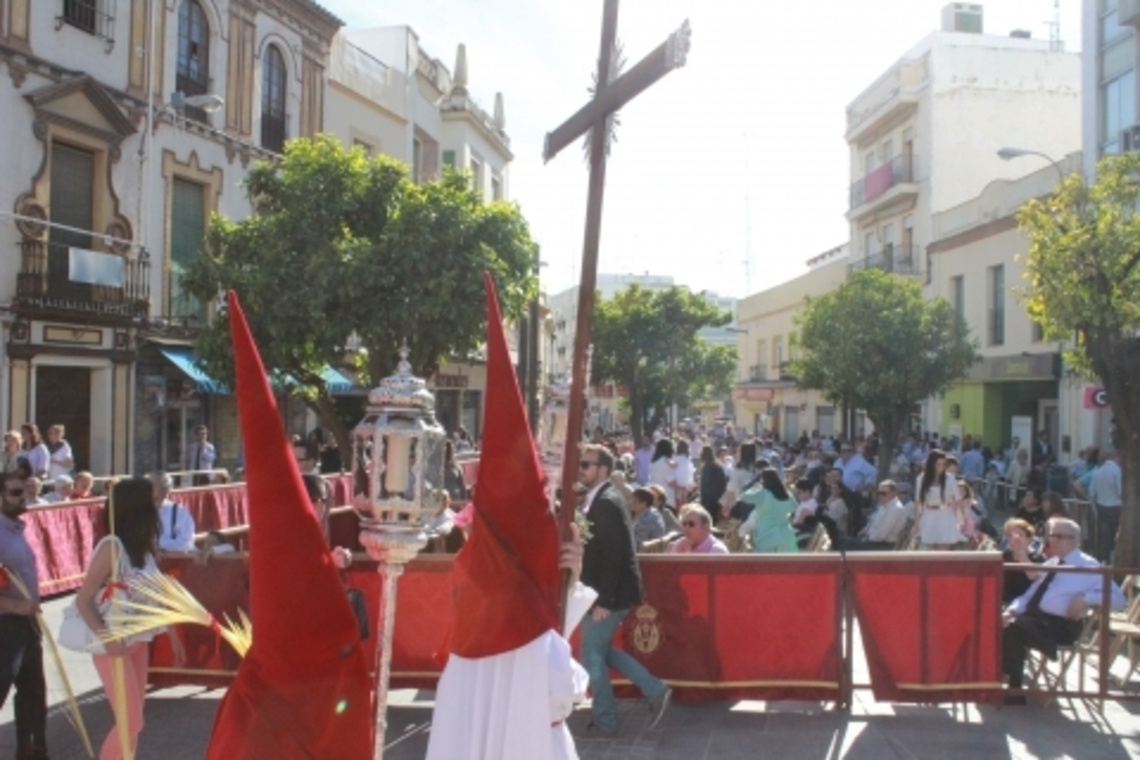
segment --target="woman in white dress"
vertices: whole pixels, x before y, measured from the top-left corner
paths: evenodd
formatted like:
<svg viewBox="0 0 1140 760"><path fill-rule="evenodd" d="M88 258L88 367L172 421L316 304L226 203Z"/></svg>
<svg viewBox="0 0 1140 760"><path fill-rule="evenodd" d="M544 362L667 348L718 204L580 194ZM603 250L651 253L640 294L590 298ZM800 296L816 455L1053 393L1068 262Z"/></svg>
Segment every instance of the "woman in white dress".
<svg viewBox="0 0 1140 760"><path fill-rule="evenodd" d="M959 516L954 506L958 499L958 486L954 475L946 470L946 454L937 448L928 453L923 472L919 475L916 485L916 520L918 524L921 544L924 549L948 549L965 540L960 529Z"/></svg>
<svg viewBox="0 0 1140 760"><path fill-rule="evenodd" d="M674 489L677 484L676 473L675 449L672 439L664 438L657 442L649 470L649 484L654 485L659 485L665 490L667 506L676 509L677 503Z"/></svg>

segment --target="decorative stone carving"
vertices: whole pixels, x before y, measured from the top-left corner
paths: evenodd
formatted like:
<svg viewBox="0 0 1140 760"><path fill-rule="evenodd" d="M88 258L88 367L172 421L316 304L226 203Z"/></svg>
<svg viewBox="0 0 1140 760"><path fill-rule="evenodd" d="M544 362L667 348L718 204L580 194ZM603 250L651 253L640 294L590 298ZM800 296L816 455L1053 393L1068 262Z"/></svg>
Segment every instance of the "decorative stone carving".
<svg viewBox="0 0 1140 760"><path fill-rule="evenodd" d="M14 88L18 90L22 87L26 80L28 72L28 68L10 59L6 60L8 72Z"/></svg>
<svg viewBox="0 0 1140 760"><path fill-rule="evenodd" d="M131 247L131 243L122 241L129 241L133 240L133 234L129 220L120 214L117 214L105 228L105 235L118 239L109 242L108 248L112 251L120 255L126 255L129 251Z"/></svg>
<svg viewBox="0 0 1140 760"><path fill-rule="evenodd" d="M48 217L46 210L36 201L35 197L28 193L22 193L17 199L14 208L15 213L21 216L47 221ZM47 230L47 225L24 219L18 219L15 224L25 240L37 240L43 238Z"/></svg>

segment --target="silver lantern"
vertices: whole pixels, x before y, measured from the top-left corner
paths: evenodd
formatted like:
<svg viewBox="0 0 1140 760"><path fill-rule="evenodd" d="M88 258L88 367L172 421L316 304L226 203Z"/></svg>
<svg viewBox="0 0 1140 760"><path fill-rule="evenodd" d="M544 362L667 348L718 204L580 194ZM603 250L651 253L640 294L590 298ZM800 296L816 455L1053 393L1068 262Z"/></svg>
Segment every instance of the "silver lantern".
<svg viewBox="0 0 1140 760"><path fill-rule="evenodd" d="M447 504L443 487L445 431L435 419L433 394L427 389L425 381L412 375L406 346L401 349L397 373L383 381L369 393L367 413L354 432L353 471L354 496L353 505L361 520L360 541L370 556L377 561L382 578L381 622L377 660L380 666L377 682L375 758L382 758L386 728L386 708L394 627L396 582L405 565L414 558L430 538Z"/></svg>

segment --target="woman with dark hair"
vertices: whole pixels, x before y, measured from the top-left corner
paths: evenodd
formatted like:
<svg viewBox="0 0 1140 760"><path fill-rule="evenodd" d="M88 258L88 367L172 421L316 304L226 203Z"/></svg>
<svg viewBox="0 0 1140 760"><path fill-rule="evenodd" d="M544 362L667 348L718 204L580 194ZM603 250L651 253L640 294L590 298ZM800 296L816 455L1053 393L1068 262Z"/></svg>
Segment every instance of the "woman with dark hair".
<svg viewBox="0 0 1140 760"><path fill-rule="evenodd" d="M699 502L712 516L720 513L721 502L727 487L727 479L724 472L724 468L717 462L712 446L706 446L702 448L700 457L701 461Z"/></svg>
<svg viewBox="0 0 1140 760"><path fill-rule="evenodd" d="M742 494L755 478L755 468L757 453L757 448L755 442L741 443L738 452L738 456L728 482L722 503L721 516L727 519L734 506L742 499Z"/></svg>
<svg viewBox="0 0 1140 760"><path fill-rule="evenodd" d="M675 470L676 464L673 459L675 452L673 441L667 437L658 441L650 464L649 477L649 484L661 486L665 490L667 507L677 507L674 489L676 482Z"/></svg>
<svg viewBox="0 0 1140 760"><path fill-rule="evenodd" d="M919 476L916 483L915 519L918 524L922 547L928 549L948 549L965 540L960 529L959 515L954 507L959 498L958 484L953 474L947 471L946 454L938 449L933 449L928 453L923 471Z"/></svg>
<svg viewBox="0 0 1140 760"><path fill-rule="evenodd" d="M48 449L41 436L38 426L29 422L22 425L24 456L32 470L32 475L42 479L46 477L49 464L50 456Z"/></svg>
<svg viewBox="0 0 1140 760"><path fill-rule="evenodd" d="M108 630L99 608L100 601L115 589L110 583L126 584L139 575L158 572L155 560L161 524L151 481L144 478L129 478L116 483L101 516L102 529L106 535L96 546L83 583L76 596L77 609L90 630L99 635ZM125 721L132 745L131 754L136 757L138 736L143 724L143 704L146 689L149 642L155 634L148 634L105 644L103 654L93 654L94 663L117 721ZM119 732L114 725L105 739L99 756L101 760L113 760L127 755L120 745ZM114 671L117 658L122 661L126 702L123 713L116 703ZM176 661L179 665L184 657L179 637L167 630ZM113 578L112 572L117 562L117 578ZM142 603L146 599L131 599Z"/></svg>
<svg viewBox="0 0 1140 760"><path fill-rule="evenodd" d="M753 553L793 553L798 551L795 534L789 520L795 506L776 470L770 467L761 471L759 486L745 491L741 499L754 505L751 513L738 530L739 536L751 538Z"/></svg>

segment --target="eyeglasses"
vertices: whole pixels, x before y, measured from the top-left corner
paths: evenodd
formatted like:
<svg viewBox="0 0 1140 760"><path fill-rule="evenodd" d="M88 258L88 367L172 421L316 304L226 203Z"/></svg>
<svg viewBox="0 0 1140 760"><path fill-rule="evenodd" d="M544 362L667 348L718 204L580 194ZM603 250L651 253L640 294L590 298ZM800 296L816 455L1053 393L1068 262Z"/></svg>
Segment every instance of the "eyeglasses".
<svg viewBox="0 0 1140 760"><path fill-rule="evenodd" d="M1072 534L1050 533L1047 538L1060 539L1075 539L1076 535Z"/></svg>
<svg viewBox="0 0 1140 760"><path fill-rule="evenodd" d="M12 496L21 496L25 494L25 489L5 489L6 494Z"/></svg>
<svg viewBox="0 0 1140 760"><path fill-rule="evenodd" d="M889 491L882 490L877 492L879 496L888 496L892 495L890 491Z"/></svg>
<svg viewBox="0 0 1140 760"><path fill-rule="evenodd" d="M698 526L699 523L695 521L685 521L683 522L682 523L683 527L694 527Z"/></svg>
<svg viewBox="0 0 1140 760"><path fill-rule="evenodd" d="M599 463L596 461L583 460L579 462L579 468L582 470L586 470L593 466L597 466Z"/></svg>

